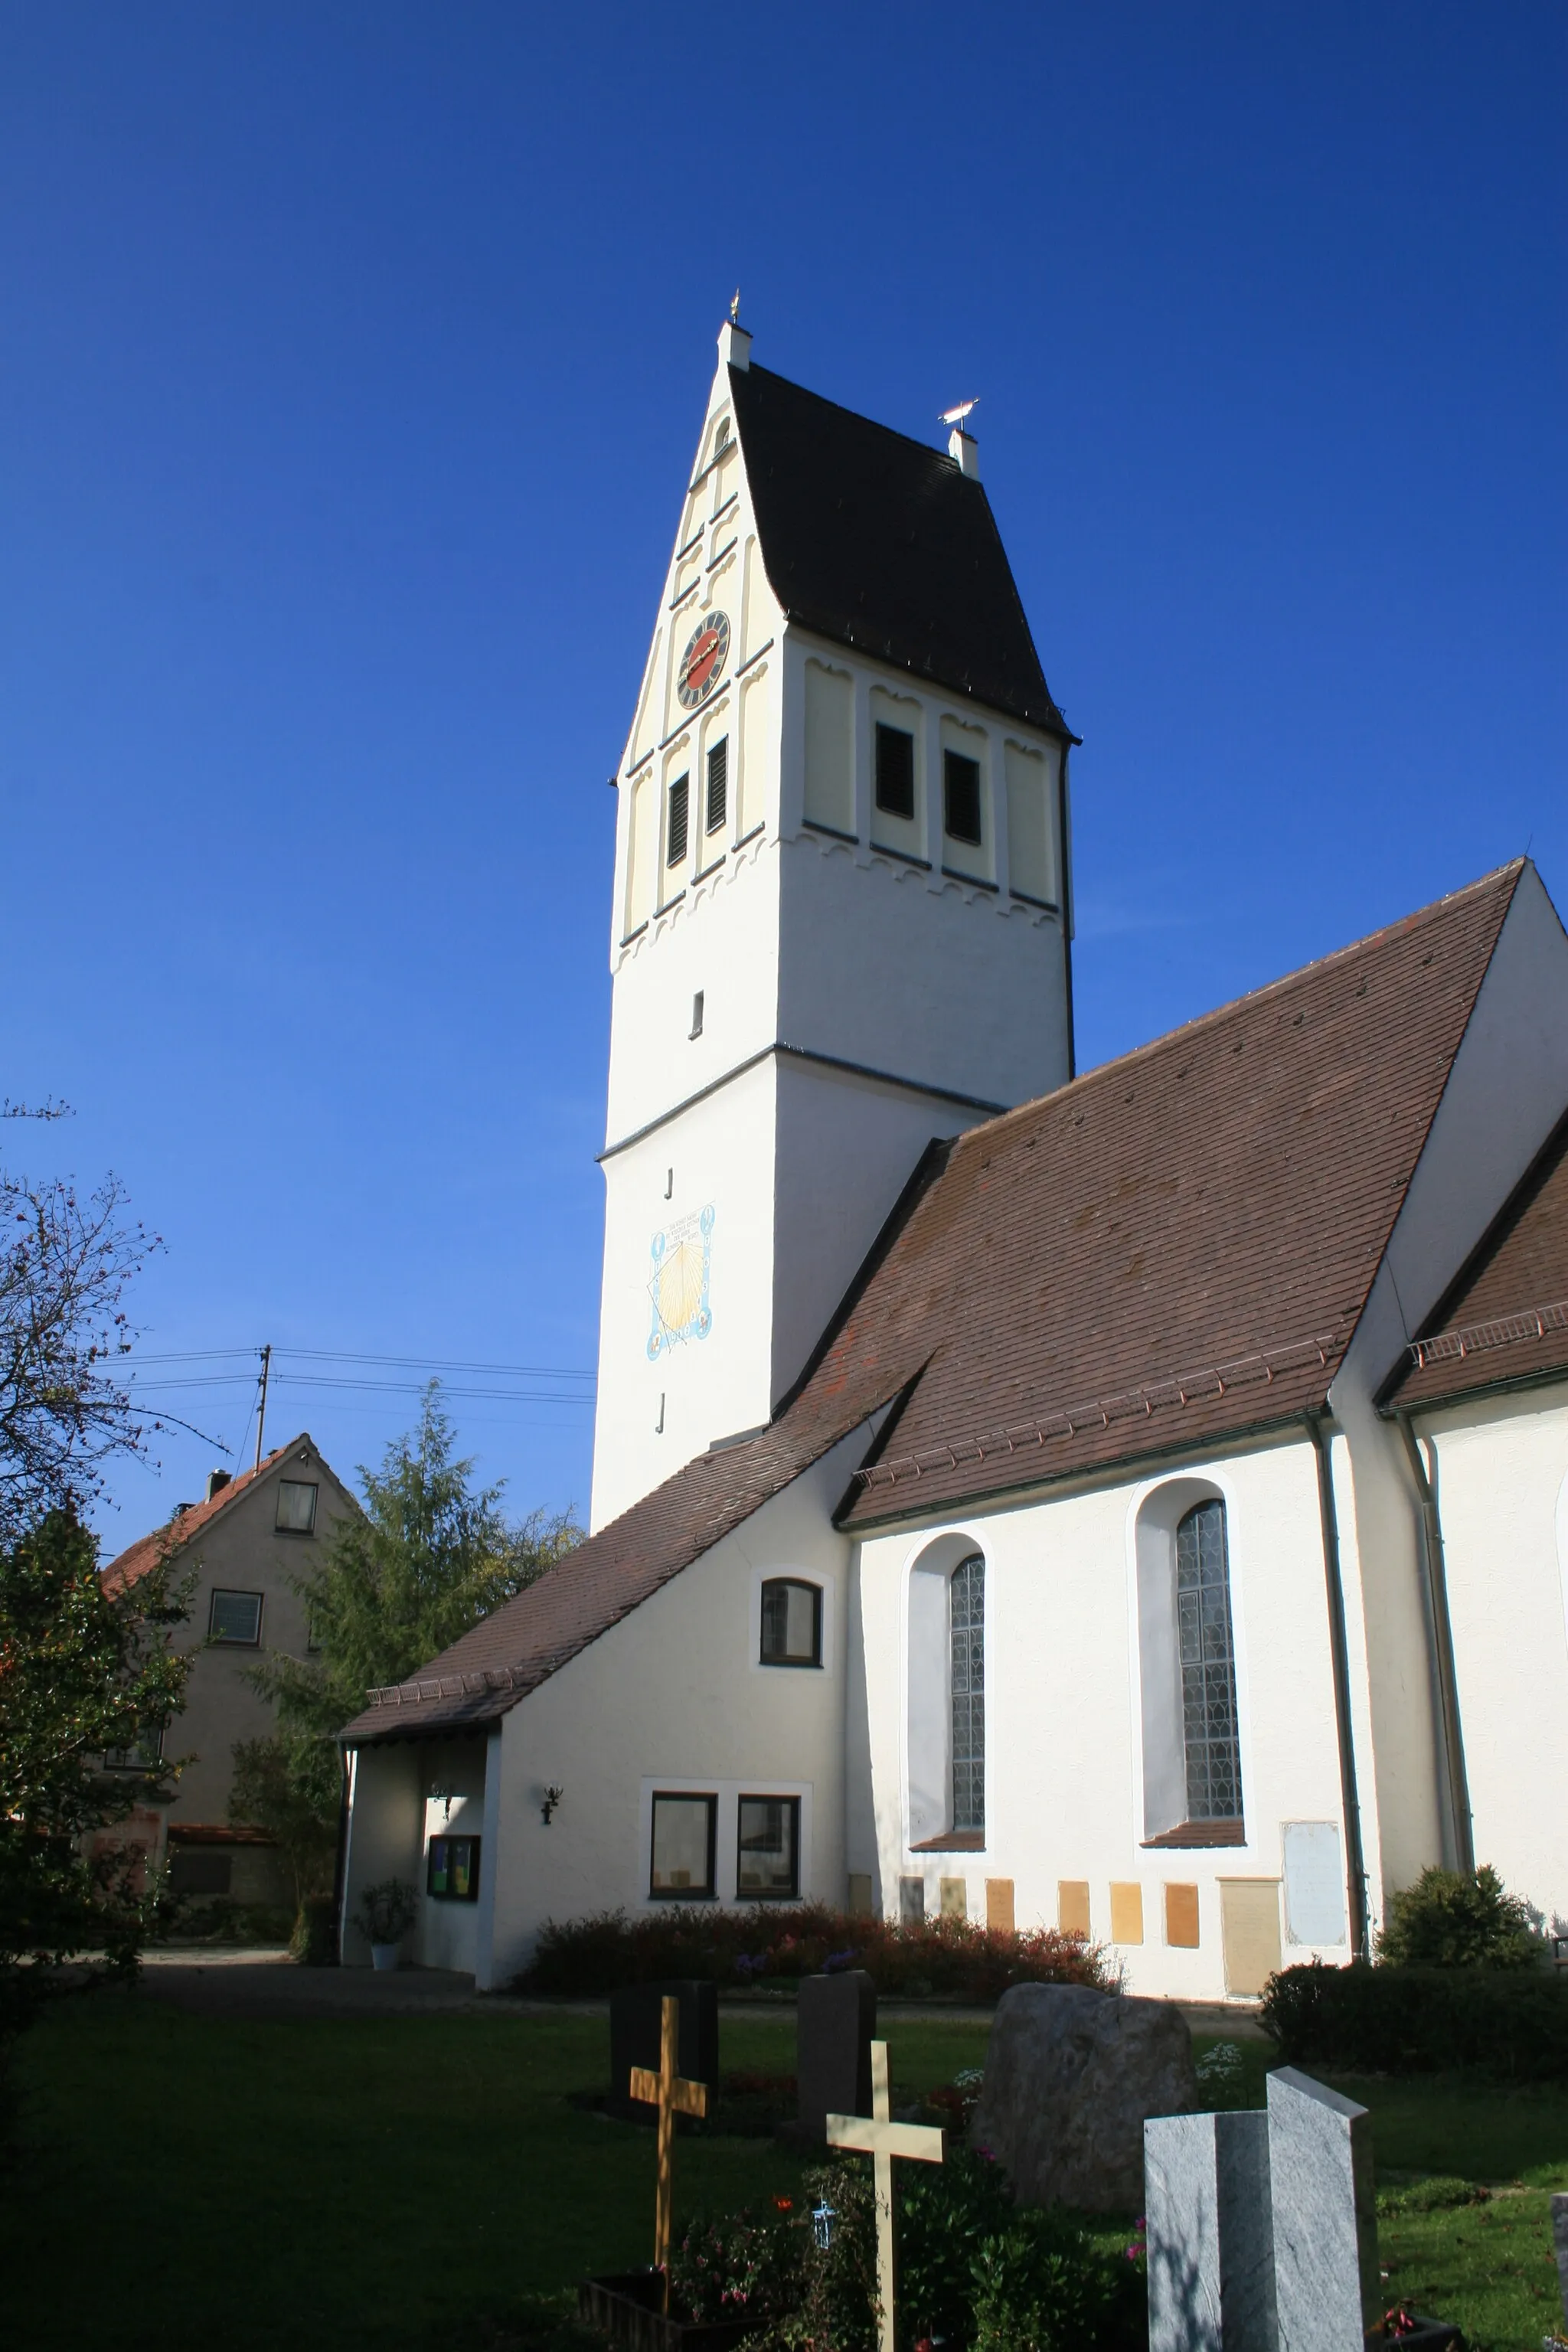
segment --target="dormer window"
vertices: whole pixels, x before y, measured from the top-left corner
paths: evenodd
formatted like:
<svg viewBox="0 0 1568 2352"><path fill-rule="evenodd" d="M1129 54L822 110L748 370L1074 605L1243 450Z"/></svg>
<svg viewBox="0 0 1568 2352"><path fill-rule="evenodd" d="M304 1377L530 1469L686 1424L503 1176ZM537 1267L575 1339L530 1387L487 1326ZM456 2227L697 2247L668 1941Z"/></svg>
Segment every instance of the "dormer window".
<svg viewBox="0 0 1568 2352"><path fill-rule="evenodd" d="M761 1593L761 1663L765 1665L816 1667L822 1664L821 1588L801 1580L775 1579L763 1582Z"/></svg>
<svg viewBox="0 0 1568 2352"><path fill-rule="evenodd" d="M914 737L904 730L878 721L875 730L875 805L879 812L905 820L912 820L915 814Z"/></svg>
<svg viewBox="0 0 1568 2352"><path fill-rule="evenodd" d="M683 864L687 856L689 827L689 773L675 779L668 787L666 861L668 867L674 868Z"/></svg>
<svg viewBox="0 0 1568 2352"><path fill-rule="evenodd" d="M983 839L982 820L981 772L979 761L947 748L943 754L944 805L944 830L951 839L974 846L980 846Z"/></svg>

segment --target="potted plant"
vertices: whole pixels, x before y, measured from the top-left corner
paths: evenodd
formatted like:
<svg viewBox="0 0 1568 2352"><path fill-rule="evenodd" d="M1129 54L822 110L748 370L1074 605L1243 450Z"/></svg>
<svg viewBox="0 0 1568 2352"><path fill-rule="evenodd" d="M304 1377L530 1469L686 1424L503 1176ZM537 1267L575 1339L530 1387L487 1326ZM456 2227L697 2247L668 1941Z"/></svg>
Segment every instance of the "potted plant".
<svg viewBox="0 0 1568 2352"><path fill-rule="evenodd" d="M418 1916L418 1897L414 1886L395 1877L364 1888L353 1922L370 1943L375 1969L393 1969L400 1965L402 1941Z"/></svg>

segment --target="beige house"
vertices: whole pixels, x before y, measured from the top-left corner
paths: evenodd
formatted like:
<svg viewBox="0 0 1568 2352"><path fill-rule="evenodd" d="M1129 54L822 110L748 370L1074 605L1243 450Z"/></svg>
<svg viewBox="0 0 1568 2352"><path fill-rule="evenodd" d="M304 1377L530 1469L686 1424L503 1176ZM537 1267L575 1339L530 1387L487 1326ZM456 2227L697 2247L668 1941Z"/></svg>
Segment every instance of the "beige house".
<svg viewBox="0 0 1568 2352"><path fill-rule="evenodd" d="M176 1648L196 1652L184 1711L166 1728L160 1751L165 1759L188 1758L169 1806L139 1810L138 1831L149 1839L150 1859L168 1859L174 1891L259 1906L289 1905L293 1895L276 1850L258 1832L229 1823L234 1746L271 1733L275 1712L248 1677L268 1650L304 1657L310 1648L310 1629L295 1583L317 1565L334 1522L359 1507L306 1433L267 1455L258 1467L235 1477L215 1471L204 1503L179 1506L172 1521L129 1546L103 1572L106 1590L122 1591L168 1557L177 1576L194 1576L189 1617L174 1637ZM143 1752L110 1759L121 1770L144 1773L153 1759Z"/></svg>

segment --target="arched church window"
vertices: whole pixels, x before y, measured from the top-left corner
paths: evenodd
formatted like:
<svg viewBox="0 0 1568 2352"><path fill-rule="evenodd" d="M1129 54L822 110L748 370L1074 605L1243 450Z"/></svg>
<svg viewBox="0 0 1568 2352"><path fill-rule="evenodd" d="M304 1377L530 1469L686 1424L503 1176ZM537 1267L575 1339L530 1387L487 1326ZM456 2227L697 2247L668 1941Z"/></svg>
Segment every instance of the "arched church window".
<svg viewBox="0 0 1568 2352"><path fill-rule="evenodd" d="M1225 1504L1215 1497L1198 1504L1180 1520L1176 1533L1176 1604L1188 1821L1239 1820L1242 1801L1234 1647Z"/></svg>
<svg viewBox="0 0 1568 2352"><path fill-rule="evenodd" d="M977 1553L961 1561L950 1578L952 1748L952 1828L956 1832L984 1831L985 1733L984 1712L984 1561Z"/></svg>
<svg viewBox="0 0 1568 2352"><path fill-rule="evenodd" d="M761 1592L761 1663L769 1665L816 1667L822 1663L821 1588L801 1580L775 1579L763 1582Z"/></svg>

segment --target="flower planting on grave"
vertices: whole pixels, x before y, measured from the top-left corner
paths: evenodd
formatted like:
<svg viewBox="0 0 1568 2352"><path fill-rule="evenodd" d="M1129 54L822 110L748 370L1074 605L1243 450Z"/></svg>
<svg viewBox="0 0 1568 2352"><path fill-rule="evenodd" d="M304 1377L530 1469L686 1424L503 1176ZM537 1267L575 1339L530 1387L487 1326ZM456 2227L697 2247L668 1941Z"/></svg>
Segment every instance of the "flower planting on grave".
<svg viewBox="0 0 1568 2352"><path fill-rule="evenodd" d="M1068 2216L1015 2208L1002 2169L980 2154L954 2148L941 2168L912 2167L901 2181L895 2209L901 2337L913 2346L943 2344L952 2352L1119 2352L1142 2340L1144 2294L1140 2249L1117 2251L1097 2242ZM833 2162L807 2170L799 2199L692 2223L671 2255L671 2315L696 2321L745 2316L756 2320L753 2352L873 2352L877 2342L877 2268L872 2177L865 2164Z"/></svg>
<svg viewBox="0 0 1568 2352"><path fill-rule="evenodd" d="M606 1993L622 1985L681 1978L710 1979L729 1987L791 1990L802 1976L853 1969L867 1970L880 1994L994 2002L1013 1985L1032 1982L1079 1984L1108 1991L1119 1989L1120 1976L1103 1947L1053 1929L1004 1930L943 1916L909 1927L812 1905L732 1909L676 1905L634 1919L621 1910L544 1925L533 1959L517 1981L518 1990L580 1996Z"/></svg>

